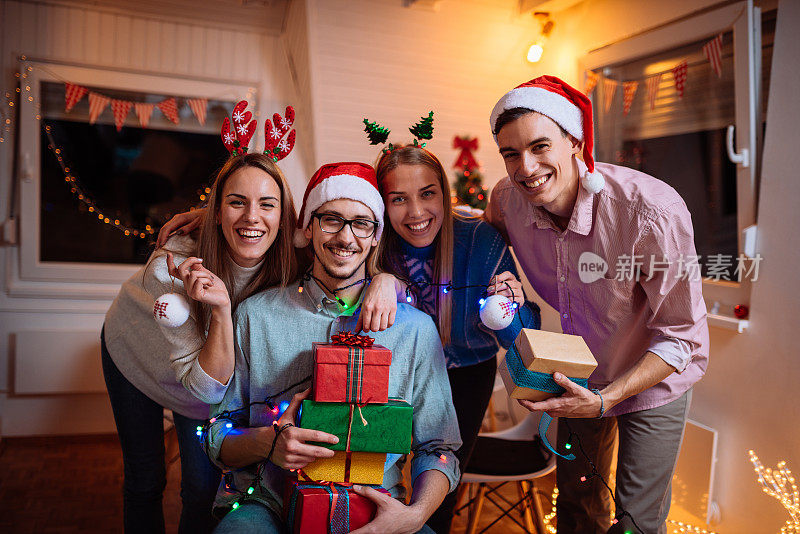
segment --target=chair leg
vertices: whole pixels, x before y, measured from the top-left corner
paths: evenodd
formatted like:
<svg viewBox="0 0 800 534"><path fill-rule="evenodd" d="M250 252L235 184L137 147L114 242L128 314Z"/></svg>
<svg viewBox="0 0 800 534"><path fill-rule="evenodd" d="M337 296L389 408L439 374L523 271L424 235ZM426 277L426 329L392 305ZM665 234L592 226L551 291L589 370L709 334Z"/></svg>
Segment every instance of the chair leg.
<svg viewBox="0 0 800 534"><path fill-rule="evenodd" d="M524 499L522 502L524 523L526 527L527 532L532 534L534 533L534 529L528 493L526 492L525 481L517 482L517 488L520 499Z"/></svg>
<svg viewBox="0 0 800 534"><path fill-rule="evenodd" d="M538 496L537 485L535 480L531 480L528 492L533 503L533 508L535 515L535 521L538 534L546 534L547 532L544 523L544 516L545 516L540 497ZM524 481L523 486L527 485L528 483Z"/></svg>
<svg viewBox="0 0 800 534"><path fill-rule="evenodd" d="M457 489L456 499L456 503L454 509L457 510L462 506L462 502L464 497L467 492L467 488L470 484L461 482Z"/></svg>
<svg viewBox="0 0 800 534"><path fill-rule="evenodd" d="M469 523L467 527L466 534L475 534L477 528L483 505L485 500L486 486L484 483L480 483L478 487L477 494L475 498L475 501L470 508Z"/></svg>

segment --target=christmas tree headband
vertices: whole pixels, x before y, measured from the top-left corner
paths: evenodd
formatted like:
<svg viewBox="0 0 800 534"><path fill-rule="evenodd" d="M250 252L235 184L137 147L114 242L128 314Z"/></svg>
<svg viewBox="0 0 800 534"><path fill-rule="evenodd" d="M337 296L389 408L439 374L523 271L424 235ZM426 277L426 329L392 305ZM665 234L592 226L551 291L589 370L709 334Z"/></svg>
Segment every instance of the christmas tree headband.
<svg viewBox="0 0 800 534"><path fill-rule="evenodd" d="M420 141L424 139L428 140L432 139L433 131L433 110L428 115L423 117L409 129L414 138L412 146L420 148L424 148L426 143ZM365 125L364 129L371 145L385 144L391 131L381 126L376 122L370 122L366 117L363 121ZM389 154L400 147L390 143L382 149L384 155Z"/></svg>
<svg viewBox="0 0 800 534"><path fill-rule="evenodd" d="M248 103L244 100L235 105L232 115L233 130L231 130L231 122L227 116L224 120L221 131L222 140L226 148L232 156L237 156L248 152L248 146L257 126L257 121L252 118L252 113L246 110ZM296 131L291 129L295 116L294 108L287 106L284 117L277 113L273 114L273 121L267 119L265 127L265 147L264 154L269 156L276 162L286 157L294 147L296 136Z"/></svg>

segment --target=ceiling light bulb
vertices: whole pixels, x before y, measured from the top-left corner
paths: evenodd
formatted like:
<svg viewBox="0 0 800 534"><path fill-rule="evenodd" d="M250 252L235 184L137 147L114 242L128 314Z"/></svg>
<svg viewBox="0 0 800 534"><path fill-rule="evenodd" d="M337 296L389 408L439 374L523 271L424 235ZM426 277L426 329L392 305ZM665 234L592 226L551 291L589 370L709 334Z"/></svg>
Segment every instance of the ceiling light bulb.
<svg viewBox="0 0 800 534"><path fill-rule="evenodd" d="M527 55L527 60L532 63L536 63L540 60L543 53L543 47L537 43L530 46Z"/></svg>

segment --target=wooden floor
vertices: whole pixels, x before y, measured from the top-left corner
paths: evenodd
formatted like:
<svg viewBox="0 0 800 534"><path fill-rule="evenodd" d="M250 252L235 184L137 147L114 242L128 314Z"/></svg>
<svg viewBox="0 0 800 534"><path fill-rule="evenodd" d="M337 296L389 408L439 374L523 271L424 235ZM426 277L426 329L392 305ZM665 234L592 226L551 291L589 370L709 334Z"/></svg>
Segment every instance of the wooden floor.
<svg viewBox="0 0 800 534"><path fill-rule="evenodd" d="M0 533L109 533L122 531L122 459L117 436L89 436L40 438L7 438L0 442L0 504ZM176 532L180 510L179 486L180 482L180 461L170 463L167 474L168 481L164 499L165 518L169 534ZM504 518L490 529L489 533L508 533L523 532L512 520ZM493 520L500 514L487 502L478 531ZM466 531L466 512L455 519L452 532L460 534ZM510 499L517 496L512 486L504 493ZM168 439L168 456L175 451L175 444ZM552 488L552 480L544 489L548 494ZM551 506L545 502L544 509L549 512Z"/></svg>

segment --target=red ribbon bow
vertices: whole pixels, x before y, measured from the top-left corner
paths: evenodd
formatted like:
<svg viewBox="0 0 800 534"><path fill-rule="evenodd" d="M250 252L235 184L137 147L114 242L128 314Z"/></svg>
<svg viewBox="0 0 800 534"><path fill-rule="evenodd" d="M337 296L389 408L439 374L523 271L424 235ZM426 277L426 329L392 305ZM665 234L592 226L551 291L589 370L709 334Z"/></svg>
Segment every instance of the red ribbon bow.
<svg viewBox="0 0 800 534"><path fill-rule="evenodd" d="M456 136L453 140L453 148L462 149L454 165L454 168L469 169L477 169L479 166L472 153L474 151L478 149L478 142L477 138L469 138Z"/></svg>
<svg viewBox="0 0 800 534"><path fill-rule="evenodd" d="M374 343L374 339L366 335L360 335L349 331L345 331L331 336L331 342L335 344L353 346L357 346L365 348L371 347Z"/></svg>

